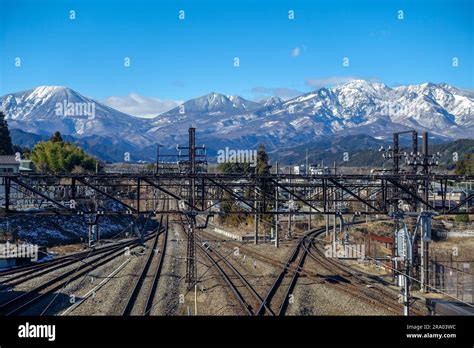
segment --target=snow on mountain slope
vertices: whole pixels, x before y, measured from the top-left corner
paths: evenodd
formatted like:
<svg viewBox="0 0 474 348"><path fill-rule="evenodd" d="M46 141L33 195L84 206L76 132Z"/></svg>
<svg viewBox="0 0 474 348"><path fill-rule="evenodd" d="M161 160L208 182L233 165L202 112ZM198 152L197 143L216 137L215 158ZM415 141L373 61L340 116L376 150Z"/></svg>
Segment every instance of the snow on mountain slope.
<svg viewBox="0 0 474 348"><path fill-rule="evenodd" d="M147 125L146 121L120 112L83 95L69 88L57 86L41 86L30 90L6 95L0 98L2 108L11 127L21 129L25 131L41 134L50 134L57 130L64 134L79 136L97 135L125 137L130 142L145 145L152 143L150 139L142 135Z"/></svg>
<svg viewBox="0 0 474 348"><path fill-rule="evenodd" d="M265 107L273 107L278 105L282 103L283 101L281 98L273 96L260 101L260 104L264 106Z"/></svg>
<svg viewBox="0 0 474 348"><path fill-rule="evenodd" d="M275 147L291 146L320 136L346 134L367 134L378 137L388 137L392 131L410 129L427 130L435 135L451 138L473 137L474 131L474 96L472 92L464 91L448 85L430 83L392 88L380 83L375 83L362 80L355 80L332 88L321 88L286 101L276 100L264 101L258 109L249 108L237 110L224 96L215 93L186 102L185 109L179 114L177 109L156 117L148 134L158 138L164 138L173 143L185 138L188 126L196 126L201 137L211 139L214 143L223 145L227 142L238 142L247 147L255 147L259 141Z"/></svg>
<svg viewBox="0 0 474 348"><path fill-rule="evenodd" d="M456 132L462 133L462 129L458 129L458 127L469 127L474 125L474 96L446 84L440 84L427 83L419 85L402 86L394 89L392 99L401 107L393 108L393 120L403 123L415 122L421 126L433 129L435 131L446 133L448 128L453 128L452 134L445 134L456 137Z"/></svg>
<svg viewBox="0 0 474 348"><path fill-rule="evenodd" d="M190 126L197 127L199 141L218 149L230 144L243 148L256 147L260 143L266 143L271 149L297 145L321 136L352 134L365 134L377 137L387 137L395 130L414 128L420 131L426 130L435 135L450 138L474 137L474 94L443 83L439 84L429 83L391 88L383 84L359 80L354 80L332 88L321 88L285 101L274 97L258 103L239 97L213 93L189 100L177 107L150 119L139 119L106 106L65 87L44 86L27 91L5 95L0 100L11 127L39 134L50 134L56 130L79 137L94 135L123 139L142 148L158 143L168 146L187 142L187 133ZM87 112L90 105L94 107L92 116ZM62 105L62 112L57 113L58 105ZM69 113L69 103L74 107Z"/></svg>
<svg viewBox="0 0 474 348"><path fill-rule="evenodd" d="M303 125L307 126L311 123L320 124L319 130L323 130L328 134L342 131L355 127L364 129L363 125L368 125L382 119L387 119L392 123L404 126L427 130L436 134L457 138L472 136L470 127L474 126L474 99L472 93L460 90L445 84L434 84L430 83L419 85L390 88L382 84L369 82L361 80L355 80L330 89L322 88L287 101L279 107L258 113L263 117L278 118L289 122L296 127Z"/></svg>
<svg viewBox="0 0 474 348"><path fill-rule="evenodd" d="M173 109L158 116L157 119L164 117L174 116L179 117L179 115L197 115L201 116L210 115L217 115L243 113L255 110L261 106L260 104L247 100L238 96L228 96L216 93L213 92L203 96L186 101L184 104Z"/></svg>

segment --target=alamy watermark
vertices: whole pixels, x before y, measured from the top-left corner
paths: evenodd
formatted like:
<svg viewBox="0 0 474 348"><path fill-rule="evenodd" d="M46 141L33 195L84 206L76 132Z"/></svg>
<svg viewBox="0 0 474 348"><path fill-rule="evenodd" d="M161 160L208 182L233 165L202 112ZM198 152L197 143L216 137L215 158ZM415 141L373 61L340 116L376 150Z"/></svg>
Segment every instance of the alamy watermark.
<svg viewBox="0 0 474 348"><path fill-rule="evenodd" d="M346 244L339 242L335 242L337 243L328 244L324 246L325 252L325 256L328 258L342 258L357 259L361 260L365 259L365 244Z"/></svg>
<svg viewBox="0 0 474 348"><path fill-rule="evenodd" d="M56 325L46 325L30 324L28 321L24 324L18 326L18 338L45 338L49 341L55 341L56 333Z"/></svg>
<svg viewBox="0 0 474 348"><path fill-rule="evenodd" d="M257 150L241 150L243 149L237 150L229 149L229 146L224 149L218 150L217 155L217 161L219 164L224 163L249 163L251 167L255 167L257 164Z"/></svg>
<svg viewBox="0 0 474 348"><path fill-rule="evenodd" d="M32 261L38 261L38 245L32 244L22 244L20 245L16 244L12 244L7 241L5 244L0 244L0 258L28 258Z"/></svg>
<svg viewBox="0 0 474 348"><path fill-rule="evenodd" d="M55 114L58 116L67 116L86 117L90 119L95 119L95 102L68 102L64 99L63 102L56 103L55 108Z"/></svg>

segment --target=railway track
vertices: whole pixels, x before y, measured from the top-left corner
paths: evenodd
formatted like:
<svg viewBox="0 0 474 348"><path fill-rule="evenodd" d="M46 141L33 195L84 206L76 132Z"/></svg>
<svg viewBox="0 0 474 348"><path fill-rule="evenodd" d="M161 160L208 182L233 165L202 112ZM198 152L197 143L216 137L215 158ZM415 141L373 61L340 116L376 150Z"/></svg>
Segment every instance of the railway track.
<svg viewBox="0 0 474 348"><path fill-rule="evenodd" d="M142 315L149 316L152 310L155 296L160 277L166 251L168 237L169 223L169 215L162 214L160 220L160 230L158 231L148 254L147 259L136 281L132 291L129 296L125 306L122 312L122 316L137 315ZM169 205L169 201L166 201L164 209L168 209ZM156 249L160 243L161 249L160 250ZM161 236L162 242L159 242ZM159 258L157 255L159 252Z"/></svg>
<svg viewBox="0 0 474 348"><path fill-rule="evenodd" d="M403 309L402 305L398 303L398 298L386 290L367 280L367 278L357 273L352 269L335 260L329 258L325 256L323 251L316 245L316 238L323 232L318 232L310 239L306 241L305 247L308 251L308 255L316 262L334 275L330 275L326 277L328 283L338 289L364 301L369 302L373 305L384 309L388 309L395 314L399 314L403 313ZM417 315L425 315L422 311L412 307L411 312Z"/></svg>
<svg viewBox="0 0 474 348"><path fill-rule="evenodd" d="M54 267L54 266L76 261L81 260L88 257L96 255L106 251L111 248L120 243L126 243L129 241L126 240L122 242L109 243L109 245L105 245L97 247L92 250L83 251L61 256L56 257L53 259L29 265L18 266L4 270L0 270L0 278L3 278L2 283L25 276L32 274L41 270L45 270ZM126 231L124 230L120 234Z"/></svg>
<svg viewBox="0 0 474 348"><path fill-rule="evenodd" d="M42 282L38 285L31 289L0 303L0 315L21 315L27 311L31 311L43 313L49 305L45 307L40 306L40 302L49 296L61 290L71 282L87 275L92 271L122 255L128 250L130 250L140 245L140 241L137 239L112 247L105 252L95 256L95 258L84 260L77 266ZM148 239L152 237L150 235Z"/></svg>
<svg viewBox="0 0 474 348"><path fill-rule="evenodd" d="M215 248L206 243L203 245L197 241L196 245L199 251L210 261L212 266L216 269L240 305L246 315L252 316L256 315L259 308L263 305L270 315L274 315L273 311L263 303L263 299L243 275L234 267L230 261ZM180 225L186 236L187 234L184 221L181 215L178 220Z"/></svg>
<svg viewBox="0 0 474 348"><path fill-rule="evenodd" d="M303 268L304 262L309 250L305 247L305 243L316 233L325 231L325 229L318 229L312 231L307 234L300 240L272 285L264 299L264 301L258 310L256 315L269 315L268 307L273 308L276 315L283 316L285 313L291 293ZM288 283L284 286L282 285Z"/></svg>
<svg viewBox="0 0 474 348"><path fill-rule="evenodd" d="M76 253L72 255L63 256L53 260L43 263L14 269L6 271L0 273L1 284L0 287L0 291L4 291L26 282L32 279L47 275L47 274L74 264L105 253L118 247L128 247L132 241L128 240L121 242L115 243L99 248L84 252Z"/></svg>
<svg viewBox="0 0 474 348"><path fill-rule="evenodd" d="M327 258L324 254L315 244L315 238L325 232L325 228L319 228L311 231L302 237L285 263L282 269L268 291L261 306L257 312L257 315L268 315L268 307L272 308L274 313L279 316L283 316L288 306L291 294L295 286L298 279L301 275L311 275L303 271L304 262L308 256L325 269L329 271L331 275L327 276L323 276L325 282L338 289L350 295L380 308L389 310L395 314L401 314L403 311L402 305L398 303L398 298L383 288L375 287L373 283L337 261ZM421 311L412 307L412 313L419 315L425 314ZM320 273L316 276L321 277Z"/></svg>

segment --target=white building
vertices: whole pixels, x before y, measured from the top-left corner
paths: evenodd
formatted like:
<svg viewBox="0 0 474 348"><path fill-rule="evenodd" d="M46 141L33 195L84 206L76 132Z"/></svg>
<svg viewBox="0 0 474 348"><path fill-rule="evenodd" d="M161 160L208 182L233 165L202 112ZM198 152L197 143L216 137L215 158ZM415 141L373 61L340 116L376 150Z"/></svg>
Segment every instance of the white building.
<svg viewBox="0 0 474 348"><path fill-rule="evenodd" d="M6 155L0 155L0 177L2 174L9 173L19 173L20 171L20 162L15 159L17 158L13 155L10 156ZM0 178L0 206L5 203L4 202L5 189L4 184L4 178Z"/></svg>
<svg viewBox="0 0 474 348"><path fill-rule="evenodd" d="M20 170L20 161L17 161L15 156L14 155L8 156L10 155L1 155L0 158L0 174L3 173L18 173Z"/></svg>
<svg viewBox="0 0 474 348"><path fill-rule="evenodd" d="M330 171L328 167L324 167L317 165L312 165L309 167L309 171L310 175L319 175L330 174Z"/></svg>

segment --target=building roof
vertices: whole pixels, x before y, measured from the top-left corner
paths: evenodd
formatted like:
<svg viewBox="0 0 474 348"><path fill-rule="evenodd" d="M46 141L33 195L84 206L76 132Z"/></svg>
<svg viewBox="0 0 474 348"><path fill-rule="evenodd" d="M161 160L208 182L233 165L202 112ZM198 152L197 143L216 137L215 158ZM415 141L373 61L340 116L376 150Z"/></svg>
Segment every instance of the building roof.
<svg viewBox="0 0 474 348"><path fill-rule="evenodd" d="M19 167L20 172L33 172L34 170L34 165L32 161L30 160L29 160L24 159L20 160L20 169Z"/></svg>
<svg viewBox="0 0 474 348"><path fill-rule="evenodd" d="M20 165L20 162L15 159L17 158L13 155L0 155L0 165Z"/></svg>

